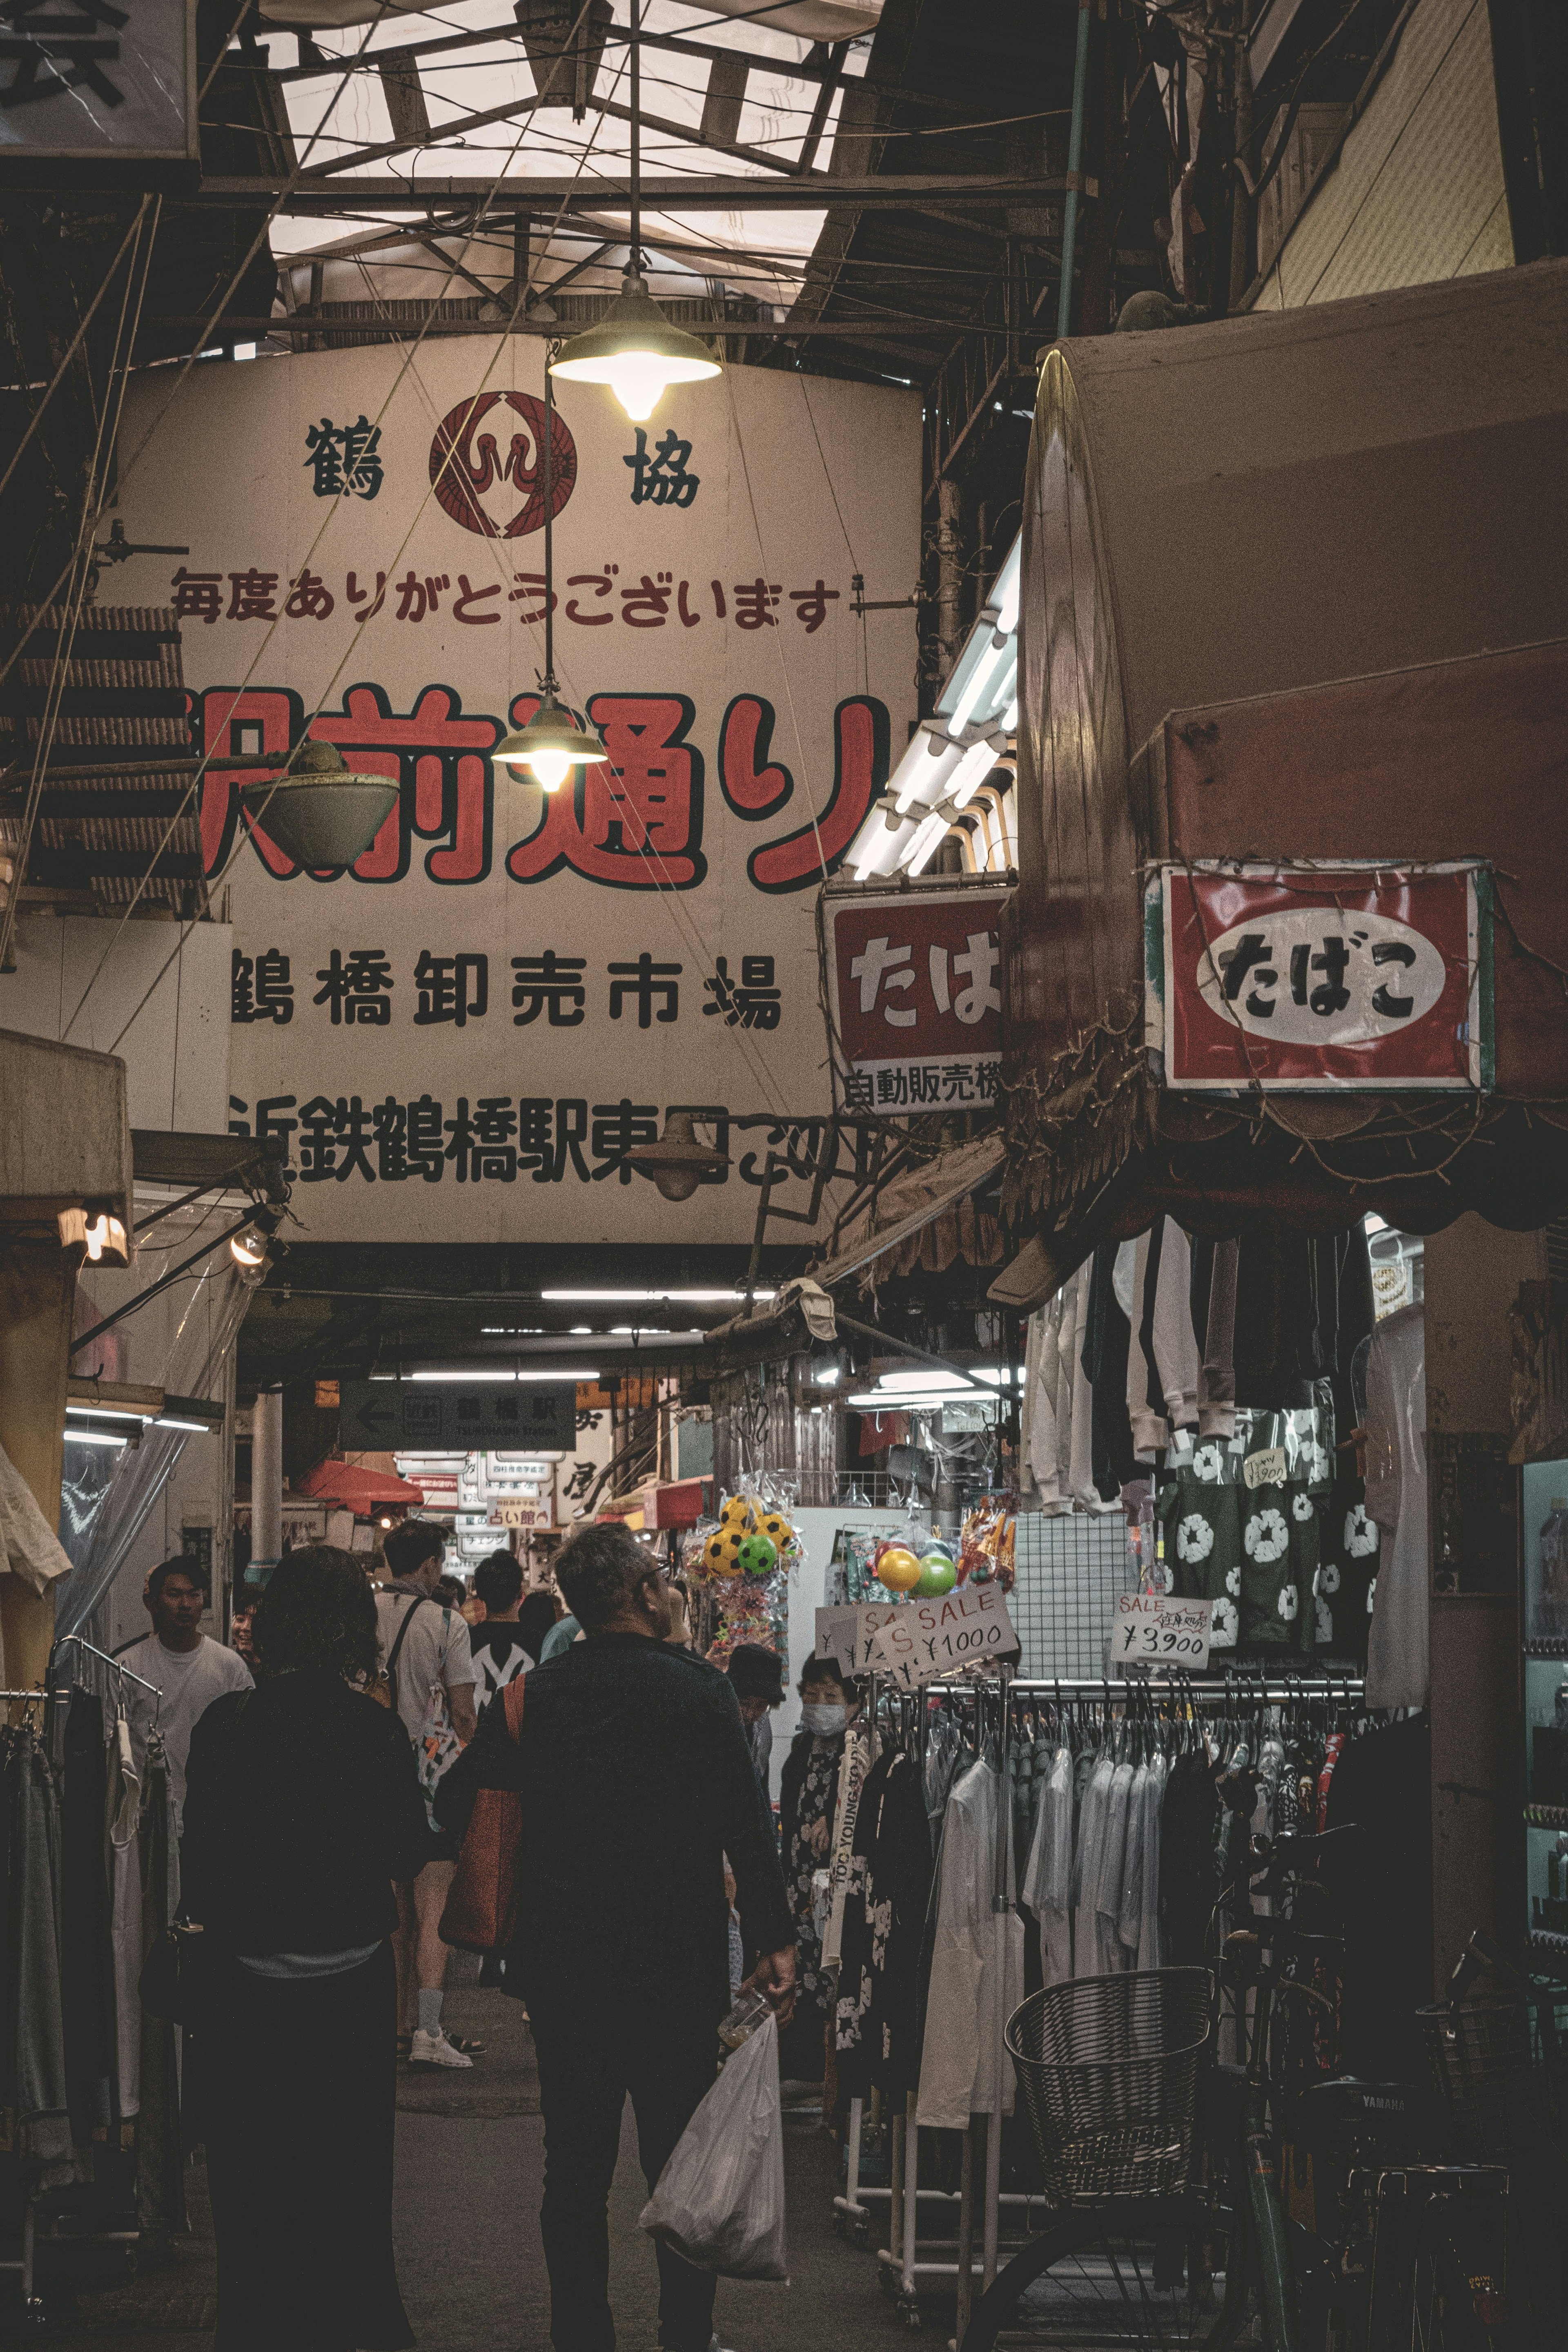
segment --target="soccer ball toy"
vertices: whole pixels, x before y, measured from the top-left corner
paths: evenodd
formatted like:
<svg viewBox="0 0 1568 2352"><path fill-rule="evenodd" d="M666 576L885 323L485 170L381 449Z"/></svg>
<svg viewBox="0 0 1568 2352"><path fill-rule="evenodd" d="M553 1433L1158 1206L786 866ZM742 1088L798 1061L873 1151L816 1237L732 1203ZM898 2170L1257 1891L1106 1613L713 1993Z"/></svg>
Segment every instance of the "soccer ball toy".
<svg viewBox="0 0 1568 2352"><path fill-rule="evenodd" d="M722 1528L707 1538L703 1549L703 1563L710 1574L727 1578L738 1574L740 1567L740 1552L746 1538L737 1528Z"/></svg>
<svg viewBox="0 0 1568 2352"><path fill-rule="evenodd" d="M739 1545L737 1556L739 1566L749 1576L760 1578L770 1574L778 1564L778 1549L766 1534L755 1533L747 1537Z"/></svg>

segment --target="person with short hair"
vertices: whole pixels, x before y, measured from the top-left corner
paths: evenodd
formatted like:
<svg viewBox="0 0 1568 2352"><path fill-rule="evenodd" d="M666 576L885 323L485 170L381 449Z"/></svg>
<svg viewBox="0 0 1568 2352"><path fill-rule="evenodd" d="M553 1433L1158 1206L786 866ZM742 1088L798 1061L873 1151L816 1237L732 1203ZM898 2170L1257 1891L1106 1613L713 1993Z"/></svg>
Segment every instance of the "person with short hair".
<svg viewBox="0 0 1568 2352"><path fill-rule="evenodd" d="M468 1626L455 1610L434 1598L446 1547L444 1530L434 1522L411 1518L388 1533L383 1549L390 1579L375 1595L383 1672L391 1674L397 1710L413 1745L428 1804L443 1773L476 1731L475 1673ZM457 1843L436 1830L433 1813L429 1855L413 1880L398 1886L399 1926L392 1943L399 1983L398 2048L418 2065L467 2068L483 2045L447 2035L440 2022L449 1948L440 1937L440 1923L457 1862Z"/></svg>
<svg viewBox="0 0 1568 2352"><path fill-rule="evenodd" d="M274 2352L284 2344L325 2352L396 2352L415 2343L398 2292L392 2239L396 1979L388 1940L398 1918L391 1886L416 1872L430 1833L411 1746L398 1716L365 1699L380 1663L376 1607L360 1557L322 1545L292 1551L276 1567L253 1618L261 1684L217 1697L196 1722L191 1740L182 1859L183 1908L199 1925L211 1999L197 2034L217 2253L217 2344L224 2352Z"/></svg>
<svg viewBox="0 0 1568 2352"><path fill-rule="evenodd" d="M512 1789L522 1796L517 1883L526 1891L507 1958L506 1990L526 1999L537 2053L547 2150L541 2228L551 2293L551 2336L558 2352L606 2352L615 2340L608 2296L608 2202L627 2094L636 2113L640 2158L650 2189L716 2073L716 2027L730 2003L725 1857L730 1858L747 1940L764 1956L751 1978L787 2022L792 1994L795 1943L771 1827L729 1683L695 1654L669 1645L670 1592L659 1559L620 1525L590 1525L562 1548L554 1574L585 1636L528 1675L515 1741L501 1706L486 1710L474 1755L437 1794L437 1814L456 1830L477 1786ZM660 2243L659 2340L668 2352L709 2352L716 2279Z"/></svg>
<svg viewBox="0 0 1568 2352"><path fill-rule="evenodd" d="M479 1713L504 1688L535 1662L524 1642L519 1619L523 1577L520 1566L510 1551L498 1549L484 1558L475 1569L474 1584L476 1596L485 1605L485 1616L480 1625L470 1633L471 1649L476 1670L475 1704Z"/></svg>
<svg viewBox="0 0 1568 2352"><path fill-rule="evenodd" d="M755 1768L765 1793L768 1791L772 1747L771 1710L784 1702L783 1664L777 1653L758 1643L738 1643L731 1653L726 1667L747 1735Z"/></svg>
<svg viewBox="0 0 1568 2352"><path fill-rule="evenodd" d="M199 1561L189 1556L176 1556L155 1566L146 1580L144 1598L153 1632L121 1647L115 1654L128 1673L152 1685L160 1695L155 1704L150 1692L127 1683L127 1714L139 1768L155 1720L167 1757L176 1835L182 1826L189 1749L194 1727L214 1700L226 1693L255 1686L249 1665L236 1651L214 1641L200 1630L208 1594Z"/></svg>

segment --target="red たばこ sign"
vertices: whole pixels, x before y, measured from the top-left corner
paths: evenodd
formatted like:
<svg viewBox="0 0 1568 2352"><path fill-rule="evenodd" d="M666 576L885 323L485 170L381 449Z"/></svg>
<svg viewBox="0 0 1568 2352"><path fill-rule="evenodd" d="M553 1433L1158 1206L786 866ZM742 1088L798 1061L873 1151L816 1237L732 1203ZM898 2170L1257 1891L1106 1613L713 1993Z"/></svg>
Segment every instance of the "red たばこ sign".
<svg viewBox="0 0 1568 2352"><path fill-rule="evenodd" d="M1165 1082L1174 1089L1478 1089L1491 1084L1490 896L1489 870L1476 864L1396 867L1348 863L1308 867L1203 865L1164 869L1149 882L1145 900L1146 1045L1163 1055Z"/></svg>
<svg viewBox="0 0 1568 2352"><path fill-rule="evenodd" d="M829 996L841 1052L840 1079L846 1108L995 1102L1001 1049L999 922L1007 894L994 891L904 891L873 895L862 890L823 902Z"/></svg>

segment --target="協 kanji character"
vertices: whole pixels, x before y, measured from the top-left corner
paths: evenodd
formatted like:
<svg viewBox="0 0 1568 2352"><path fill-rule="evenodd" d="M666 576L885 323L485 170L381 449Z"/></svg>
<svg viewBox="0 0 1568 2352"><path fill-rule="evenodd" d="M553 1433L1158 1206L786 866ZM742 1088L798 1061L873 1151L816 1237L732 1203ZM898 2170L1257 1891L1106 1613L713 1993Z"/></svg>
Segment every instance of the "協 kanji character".
<svg viewBox="0 0 1568 2352"><path fill-rule="evenodd" d="M967 1103L974 1099L973 1071L969 1064L958 1063L945 1066L941 1074L943 1085L943 1101Z"/></svg>
<svg viewBox="0 0 1568 2352"><path fill-rule="evenodd" d="M387 1025L390 1021L390 1000L385 992L393 987L393 976L384 949L351 949L345 965L340 950L331 949L328 966L318 971L316 976L324 985L311 1002L317 1004L330 1003L332 1025Z"/></svg>
<svg viewBox="0 0 1568 2352"><path fill-rule="evenodd" d="M254 961L236 950L233 951L231 1018L235 1024L246 1024L269 1019L277 1025L287 1025L293 1020L294 1005L289 957L274 948L262 952Z"/></svg>
<svg viewBox="0 0 1568 2352"><path fill-rule="evenodd" d="M313 494L319 498L341 496L344 488L340 434L329 418L323 416L319 426L308 428L306 438L307 457L303 463L313 474Z"/></svg>
<svg viewBox="0 0 1568 2352"><path fill-rule="evenodd" d="M684 967L678 963L656 963L646 950L634 961L612 962L606 968L611 978L610 1018L621 1020L625 998L629 993L636 999L639 1028L646 1030L654 1017L662 1024L674 1022L678 1013L678 978ZM653 1012L653 998L656 992L664 1000L655 1017Z"/></svg>
<svg viewBox="0 0 1568 2352"><path fill-rule="evenodd" d="M469 609L501 594L500 583L491 583L477 589L471 587L468 577L465 572L458 575L459 596L453 608L453 617L460 623L469 625L498 625L502 617L500 611L484 612Z"/></svg>
<svg viewBox="0 0 1568 2352"><path fill-rule="evenodd" d="M870 1014L876 1006L879 990L884 985L889 993L912 988L915 976L910 965L913 949L907 945L892 949L888 936L869 939L862 953L851 960L851 977L860 982L859 1009L862 1014ZM900 1010L885 1001L883 1005L883 1018L891 1026L908 1027L915 1025L917 1016L913 1005Z"/></svg>
<svg viewBox="0 0 1568 2352"><path fill-rule="evenodd" d="M324 620L334 611L335 600L321 577L306 569L290 583L290 592L285 603L284 613L286 617Z"/></svg>
<svg viewBox="0 0 1568 2352"><path fill-rule="evenodd" d="M1223 993L1227 1003L1235 1003L1250 976L1256 985L1245 1000L1247 1011L1255 1017L1270 1018L1275 1008L1272 997L1259 992L1277 986L1278 973L1273 968L1265 968L1271 951L1266 934L1249 931L1243 934L1233 949L1219 956L1218 962L1223 973ZM1304 992L1305 973L1304 961L1300 981Z"/></svg>
<svg viewBox="0 0 1568 2352"><path fill-rule="evenodd" d="M421 951L413 976L420 1001L413 1016L415 1025L450 1024L465 1027L469 1017L483 1017L487 1010L487 955L482 952L434 958L427 949Z"/></svg>
<svg viewBox="0 0 1568 2352"><path fill-rule="evenodd" d="M404 578L395 585L400 601L394 618L399 621L422 622L427 613L439 613L439 593L449 587L448 575L427 575L422 581L411 568Z"/></svg>
<svg viewBox="0 0 1568 2352"><path fill-rule="evenodd" d="M722 1013L727 1026L742 1025L749 1029L777 1030L780 1016L780 992L774 982L775 961L772 957L750 956L742 958L740 980L737 984L729 975L727 957L717 956L714 973L704 980L704 989L715 1000L702 1006L705 1015Z"/></svg>
<svg viewBox="0 0 1568 2352"><path fill-rule="evenodd" d="M222 617L222 575L218 572L193 572L182 565L172 578L172 608L177 617L201 620L208 625Z"/></svg>
<svg viewBox="0 0 1568 2352"><path fill-rule="evenodd" d="M945 1013L951 1009L960 1022L970 1026L979 1022L988 1011L1000 1012L1000 992L992 980L1000 961L995 932L967 933L967 951L951 955L952 974L967 977L967 985L952 994L949 975L949 953L946 948L934 944L928 950L928 964L933 995L938 1011Z"/></svg>
<svg viewBox="0 0 1568 2352"><path fill-rule="evenodd" d="M661 571L655 582L645 571L639 583L633 586L622 586L620 591L622 605L622 618L629 625L638 628L649 628L664 625L669 607L672 573Z"/></svg>
<svg viewBox="0 0 1568 2352"><path fill-rule="evenodd" d="M633 1172L626 1155L658 1139L658 1106L635 1104L624 1097L618 1103L594 1105L591 1148L597 1160L591 1176L597 1181L617 1173L622 1185L629 1184Z"/></svg>
<svg viewBox="0 0 1568 2352"><path fill-rule="evenodd" d="M511 960L514 977L512 998L516 1025L530 1025L548 1007L548 1025L573 1026L581 1024L586 1015L585 958L559 957L554 950L546 950L537 957L515 957Z"/></svg>
<svg viewBox="0 0 1568 2352"><path fill-rule="evenodd" d="M610 564L599 574L571 575L566 583L570 587L591 587L597 599L607 600L612 594L613 578L618 574L619 565ZM609 625L614 616L611 610L590 614L579 610L577 598L568 598L564 617L581 625Z"/></svg>
<svg viewBox="0 0 1568 2352"><path fill-rule="evenodd" d="M545 592L547 583L543 574L514 572L514 580L519 584L508 593L508 601L526 603L537 602L538 609L518 614L518 621L527 625L536 625L545 618L547 608ZM559 604L559 598L552 591L548 601L548 609L553 613Z"/></svg>
<svg viewBox="0 0 1568 2352"><path fill-rule="evenodd" d="M647 434L643 427L635 428L635 452L622 460L633 473L631 502L690 508L700 485L700 478L687 470L693 444L679 438L671 427L656 445L653 459L647 457Z"/></svg>
<svg viewBox="0 0 1568 2352"><path fill-rule="evenodd" d="M780 602L781 583L768 583L759 577L752 582L735 583L736 616L737 628L753 631L778 625L773 608Z"/></svg>
<svg viewBox="0 0 1568 2352"><path fill-rule="evenodd" d="M813 634L826 620L826 604L830 601L839 601L840 592L827 589L820 576L813 588L803 592L789 592L790 600L796 608L796 617L804 625L807 634Z"/></svg>
<svg viewBox="0 0 1568 2352"><path fill-rule="evenodd" d="M13 38L0 43L0 55L16 60L16 71L8 89L0 97L0 106L10 109L79 88L90 89L107 107L120 106L126 95L102 69L120 58L117 32L130 21L127 14L101 0L77 0L72 13L47 16L39 13L50 0L6 0L0 21L9 20ZM99 33L99 25L112 29Z"/></svg>
<svg viewBox="0 0 1568 2352"><path fill-rule="evenodd" d="M908 1099L908 1083L906 1072L902 1069L889 1070L883 1069L875 1073L877 1106L905 1105Z"/></svg>
<svg viewBox="0 0 1568 2352"><path fill-rule="evenodd" d="M853 1070L844 1073L841 1083L845 1108L849 1109L872 1109L873 1102L873 1082L872 1074Z"/></svg>
<svg viewBox="0 0 1568 2352"><path fill-rule="evenodd" d="M231 594L226 617L233 620L277 618L275 599L279 575L250 569L241 572L230 572Z"/></svg>
<svg viewBox="0 0 1568 2352"><path fill-rule="evenodd" d="M687 603L689 583L684 579L678 583L677 601L677 614L682 625L688 628L698 625L702 617L700 614L690 611Z"/></svg>
<svg viewBox="0 0 1568 2352"><path fill-rule="evenodd" d="M888 778L890 763L890 728L886 706L875 698L856 695L840 702L834 714L835 767L831 792L814 817L750 855L747 872L756 887L768 893L787 892L815 885L838 867Z"/></svg>
<svg viewBox="0 0 1568 2352"><path fill-rule="evenodd" d="M384 604L386 585L386 574L378 571L373 600L369 603L365 610L356 614L356 620L362 623L379 613ZM353 604L362 604L371 593L370 590L358 588L356 573L350 570L347 577L346 593L347 600Z"/></svg>
<svg viewBox="0 0 1568 2352"><path fill-rule="evenodd" d="M1409 1017L1414 1008L1414 996L1394 994L1388 982L1383 982L1374 991L1371 997L1372 1008L1385 1018L1402 1020ZM1408 942L1385 940L1373 943L1372 959L1375 967L1382 967L1393 963L1407 971L1416 963L1416 950Z"/></svg>
<svg viewBox="0 0 1568 2352"><path fill-rule="evenodd" d="M512 847L507 871L518 882L534 881L569 867L593 881L630 889L687 889L702 880L707 866L700 850L703 811L701 755L685 740L695 715L693 704L682 695L598 695L590 702L588 715L603 738L606 758L579 768L574 784L543 799L543 809L533 835ZM513 724L526 722L525 697L513 705Z"/></svg>
<svg viewBox="0 0 1568 2352"><path fill-rule="evenodd" d="M939 1072L936 1066L916 1066L910 1069L908 1094L911 1106L936 1103L940 1097Z"/></svg>

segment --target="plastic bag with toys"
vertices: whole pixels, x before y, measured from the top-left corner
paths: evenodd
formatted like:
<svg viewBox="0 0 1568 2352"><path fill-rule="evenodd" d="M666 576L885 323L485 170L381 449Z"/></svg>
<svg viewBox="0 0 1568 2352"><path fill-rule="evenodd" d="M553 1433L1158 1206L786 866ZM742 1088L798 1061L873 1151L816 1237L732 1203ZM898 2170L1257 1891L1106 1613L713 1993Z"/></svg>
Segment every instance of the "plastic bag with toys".
<svg viewBox="0 0 1568 2352"><path fill-rule="evenodd" d="M967 1517L960 1537L959 1574L962 1582L997 1581L1004 1591L1011 1591L1015 1579L1016 1498L1010 1496L983 1497Z"/></svg>

